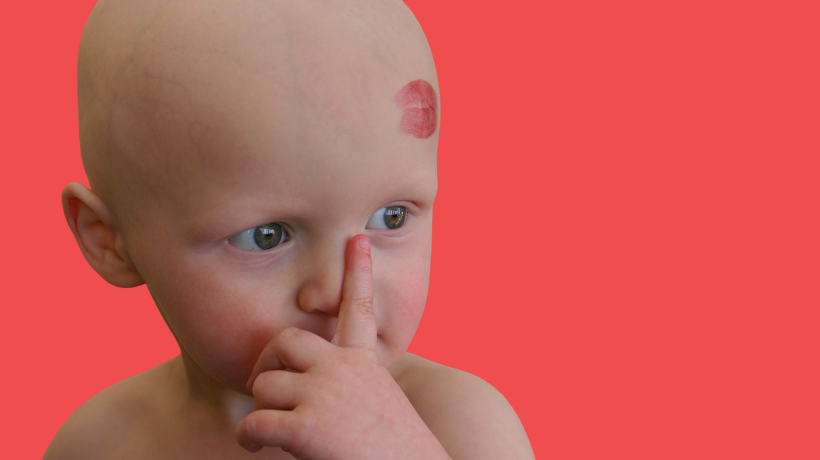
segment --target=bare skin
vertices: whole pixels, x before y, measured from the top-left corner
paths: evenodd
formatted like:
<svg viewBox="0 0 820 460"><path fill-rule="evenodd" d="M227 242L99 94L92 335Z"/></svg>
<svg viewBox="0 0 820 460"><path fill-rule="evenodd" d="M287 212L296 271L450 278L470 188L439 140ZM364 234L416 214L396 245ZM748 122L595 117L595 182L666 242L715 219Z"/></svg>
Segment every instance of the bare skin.
<svg viewBox="0 0 820 460"><path fill-rule="evenodd" d="M100 0L84 29L79 62L80 147L92 190L77 183L67 184L62 197L67 221L88 263L109 283L123 288L145 284L180 346L181 356L102 391L75 412L54 439L44 458L292 458L332 460L338 458L532 458L532 451L518 417L502 395L481 379L405 352L421 319L427 294L432 238L432 210L437 188L436 158L439 132L421 139L399 131L402 111L394 102L398 90L421 78L439 92L435 67L421 28L403 3L389 0L285 1ZM405 218L397 228L385 228L384 209L401 210ZM360 240L368 240L371 254L362 259L351 249ZM292 414L312 414L309 428L293 421ZM348 381L340 370L350 365L362 381ZM274 238L260 246L259 234Z"/></svg>

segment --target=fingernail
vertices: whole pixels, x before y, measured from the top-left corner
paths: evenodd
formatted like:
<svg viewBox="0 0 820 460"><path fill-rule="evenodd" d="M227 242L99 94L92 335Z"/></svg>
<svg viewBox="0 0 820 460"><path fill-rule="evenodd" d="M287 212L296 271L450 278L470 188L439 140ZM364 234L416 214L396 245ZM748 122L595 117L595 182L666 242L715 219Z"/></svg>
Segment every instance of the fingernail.
<svg viewBox="0 0 820 460"><path fill-rule="evenodd" d="M365 253L370 254L370 243L368 238L363 238L359 241L358 245Z"/></svg>

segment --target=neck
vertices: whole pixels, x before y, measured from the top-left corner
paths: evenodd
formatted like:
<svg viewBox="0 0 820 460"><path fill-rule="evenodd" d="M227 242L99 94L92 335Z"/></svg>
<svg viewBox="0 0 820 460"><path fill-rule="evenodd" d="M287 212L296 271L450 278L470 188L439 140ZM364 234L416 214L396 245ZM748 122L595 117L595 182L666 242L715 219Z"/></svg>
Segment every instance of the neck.
<svg viewBox="0 0 820 460"><path fill-rule="evenodd" d="M235 430L241 420L256 408L253 398L234 391L215 380L201 369L181 346L181 354L175 359L179 360L185 376L185 390L188 400L193 406L221 424L229 425L231 429Z"/></svg>

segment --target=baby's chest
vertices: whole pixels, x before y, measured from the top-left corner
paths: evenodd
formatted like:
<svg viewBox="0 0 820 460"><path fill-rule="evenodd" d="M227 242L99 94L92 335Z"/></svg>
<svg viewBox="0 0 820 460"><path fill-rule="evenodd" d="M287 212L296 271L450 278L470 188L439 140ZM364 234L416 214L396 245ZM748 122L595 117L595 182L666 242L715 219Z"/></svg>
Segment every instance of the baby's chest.
<svg viewBox="0 0 820 460"><path fill-rule="evenodd" d="M155 430L147 429L145 430L136 430L126 439L122 442L116 452L107 458L114 460L124 459L135 460L147 459L156 460L181 460L185 459L200 460L294 460L294 457L278 448L265 447L259 452L251 453L242 448L234 437L222 435L210 435L202 432L194 433L172 430L160 433Z"/></svg>

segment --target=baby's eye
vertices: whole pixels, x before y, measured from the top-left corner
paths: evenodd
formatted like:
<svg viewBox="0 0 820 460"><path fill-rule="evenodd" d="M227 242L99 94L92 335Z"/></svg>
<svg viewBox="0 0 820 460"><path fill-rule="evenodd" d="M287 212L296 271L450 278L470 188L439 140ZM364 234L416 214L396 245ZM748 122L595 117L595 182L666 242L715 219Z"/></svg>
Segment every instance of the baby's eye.
<svg viewBox="0 0 820 460"><path fill-rule="evenodd" d="M271 249L287 240L286 233L280 224L274 223L269 223L238 233L227 240L233 245L242 249L250 250L254 251Z"/></svg>
<svg viewBox="0 0 820 460"><path fill-rule="evenodd" d="M405 220L406 212L406 208L401 206L392 206L390 207L382 208L373 215L367 223L365 228L394 229L401 227Z"/></svg>
<svg viewBox="0 0 820 460"><path fill-rule="evenodd" d="M264 250L269 250L288 240L287 233L281 225L277 223L268 223L239 233L229 238L228 242L233 245L242 249L253 251ZM401 206L393 206L380 209L374 214L367 223L365 228L392 229L396 229L402 226L406 217L406 208Z"/></svg>

